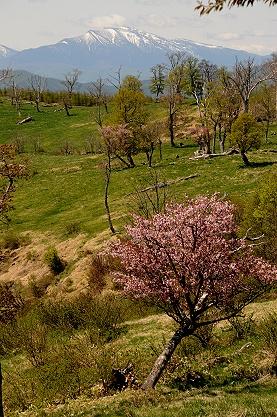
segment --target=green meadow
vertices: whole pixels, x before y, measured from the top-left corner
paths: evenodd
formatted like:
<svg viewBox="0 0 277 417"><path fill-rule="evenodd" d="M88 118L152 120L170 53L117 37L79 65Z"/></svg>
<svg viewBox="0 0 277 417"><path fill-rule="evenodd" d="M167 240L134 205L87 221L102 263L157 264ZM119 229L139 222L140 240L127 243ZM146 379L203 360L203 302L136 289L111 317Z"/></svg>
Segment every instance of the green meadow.
<svg viewBox="0 0 277 417"><path fill-rule="evenodd" d="M60 236L67 224L78 221L82 230L92 236L107 229L104 207L104 168L105 158L101 150L101 140L98 128L94 120L94 108L73 108L71 117L67 117L63 111L58 111L58 107L43 107L41 113L37 113L31 104L23 104L21 118L31 115L34 120L23 125L16 125L18 117L14 108L5 101L0 104L0 143L15 143L22 149L19 157L28 165L30 174L28 179L18 182L14 202L11 226L20 231L49 231ZM132 169L125 169L116 162L113 167L109 196L110 206L116 229L121 230L130 212L135 209L134 200L135 190L143 189L153 181L153 169L157 172L160 181L172 182L165 190L167 199L182 200L186 195L191 196L208 193L220 192L235 201L245 202L255 191L257 185L264 175L276 170L276 130L276 125L272 125L268 143L264 143L259 151L248 152L250 161L256 163L254 167L244 168L239 154L202 160L191 160L197 147L193 140L186 137L177 140L185 146L172 148L165 142L162 148L162 161L155 150L153 168L147 168L145 154L139 154L135 156L136 167ZM156 119L165 117L165 109L160 104L152 103L148 105L148 112ZM196 174L195 178L184 180L181 179ZM65 156L65 148L71 151ZM110 119L108 113L106 123Z"/></svg>

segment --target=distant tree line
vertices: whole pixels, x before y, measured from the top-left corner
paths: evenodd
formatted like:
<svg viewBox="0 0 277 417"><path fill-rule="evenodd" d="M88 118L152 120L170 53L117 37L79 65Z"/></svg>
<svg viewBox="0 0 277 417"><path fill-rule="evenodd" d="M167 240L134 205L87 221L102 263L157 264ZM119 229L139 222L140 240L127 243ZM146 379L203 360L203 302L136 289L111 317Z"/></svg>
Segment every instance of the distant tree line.
<svg viewBox="0 0 277 417"><path fill-rule="evenodd" d="M83 106L90 107L95 105L97 101L91 94L83 92L72 92L72 106ZM46 90L41 93L40 100L41 103L50 104L59 103L63 103L64 98L67 96L67 92L63 91L57 91L57 92ZM24 88L20 89L20 97L21 101L36 102L36 95L32 89ZM0 89L0 96L10 98L14 105L15 99L15 93L12 87L8 87Z"/></svg>

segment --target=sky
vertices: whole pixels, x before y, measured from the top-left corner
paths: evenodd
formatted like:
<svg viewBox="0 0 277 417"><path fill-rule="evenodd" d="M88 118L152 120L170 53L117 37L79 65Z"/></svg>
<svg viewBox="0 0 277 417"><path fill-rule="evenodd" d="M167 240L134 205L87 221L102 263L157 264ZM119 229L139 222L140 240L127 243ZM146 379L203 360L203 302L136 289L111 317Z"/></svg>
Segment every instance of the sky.
<svg viewBox="0 0 277 417"><path fill-rule="evenodd" d="M1 19L0 32L0 44L19 50L55 43L64 38L82 35L88 30L109 27L127 26L159 35L169 39L181 38L214 45L218 45L245 50L261 54L266 54L277 50L277 6L269 7L263 4L258 4L253 7L227 9L222 12L212 13L208 16L200 17L198 12L194 10L197 0L0 0L0 15Z"/></svg>

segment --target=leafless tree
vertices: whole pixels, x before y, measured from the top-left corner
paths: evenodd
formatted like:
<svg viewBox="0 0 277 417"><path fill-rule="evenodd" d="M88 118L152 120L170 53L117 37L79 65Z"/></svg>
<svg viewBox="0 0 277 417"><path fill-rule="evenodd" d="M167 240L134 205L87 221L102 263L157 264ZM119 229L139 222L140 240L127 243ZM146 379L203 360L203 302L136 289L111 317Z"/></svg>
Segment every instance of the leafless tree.
<svg viewBox="0 0 277 417"><path fill-rule="evenodd" d="M265 73L268 74L270 79L274 82L275 86L275 117L277 121L277 54L276 52L271 55L271 59L265 62L263 66Z"/></svg>
<svg viewBox="0 0 277 417"><path fill-rule="evenodd" d="M240 97L242 105L243 112L249 112L249 103L250 97L252 93L260 83L269 79L273 76L270 71L264 71L263 67L256 65L253 58L248 58L245 62L239 61L237 60L232 72L228 76L230 83L231 88L236 90Z"/></svg>
<svg viewBox="0 0 277 417"><path fill-rule="evenodd" d="M65 75L65 79L61 82L65 86L67 93L68 94L64 97L63 102L64 106L67 116L70 116L69 110L72 106L72 95L74 88L75 88L79 78L81 71L77 69L75 69Z"/></svg>
<svg viewBox="0 0 277 417"><path fill-rule="evenodd" d="M16 80L14 76L12 76L11 87L11 101L12 105L14 105L19 116L21 115L21 111L22 95L22 89L17 85Z"/></svg>
<svg viewBox="0 0 277 417"><path fill-rule="evenodd" d="M11 69L7 68L8 69L4 69L0 70L0 81L4 81L9 79L10 78L12 73Z"/></svg>
<svg viewBox="0 0 277 417"><path fill-rule="evenodd" d="M121 88L122 78L122 66L120 66L116 72L115 75L111 75L107 78L107 82L113 86L116 90L119 90Z"/></svg>
<svg viewBox="0 0 277 417"><path fill-rule="evenodd" d="M39 75L32 75L29 80L29 83L32 90L34 94L34 96L37 112L40 112L39 104L40 106L40 104L43 91L45 91L47 84L46 79L43 77Z"/></svg>
<svg viewBox="0 0 277 417"><path fill-rule="evenodd" d="M108 113L108 96L105 91L105 85L103 79L100 77L96 82L92 82L90 88L90 93L91 95L94 99L96 104L97 110L96 114L95 115L95 121L102 129L103 123L103 117L102 110L104 106L106 113Z"/></svg>

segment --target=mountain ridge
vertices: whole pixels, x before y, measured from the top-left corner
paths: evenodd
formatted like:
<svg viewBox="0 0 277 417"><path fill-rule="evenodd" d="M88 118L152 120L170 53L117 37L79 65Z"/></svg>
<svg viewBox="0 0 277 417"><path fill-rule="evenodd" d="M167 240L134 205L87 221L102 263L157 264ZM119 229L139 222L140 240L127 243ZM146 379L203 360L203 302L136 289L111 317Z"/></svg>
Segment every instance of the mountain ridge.
<svg viewBox="0 0 277 417"><path fill-rule="evenodd" d="M54 44L47 45L16 51L4 46L2 54L0 44L0 67L9 66L15 69L20 69L44 75L48 77L62 78L64 74L75 68L82 70L82 81L86 82L94 80L100 76L107 76L122 66L123 74L139 72L143 78L150 78L150 69L154 64L165 62L168 54L176 51L183 52L200 59L205 59L217 65L232 66L236 59L242 60L248 57L254 58L259 62L267 58L250 52L206 44L185 39L176 39L170 40L154 34L127 27L117 27L119 28L92 29L80 36L65 38Z"/></svg>

